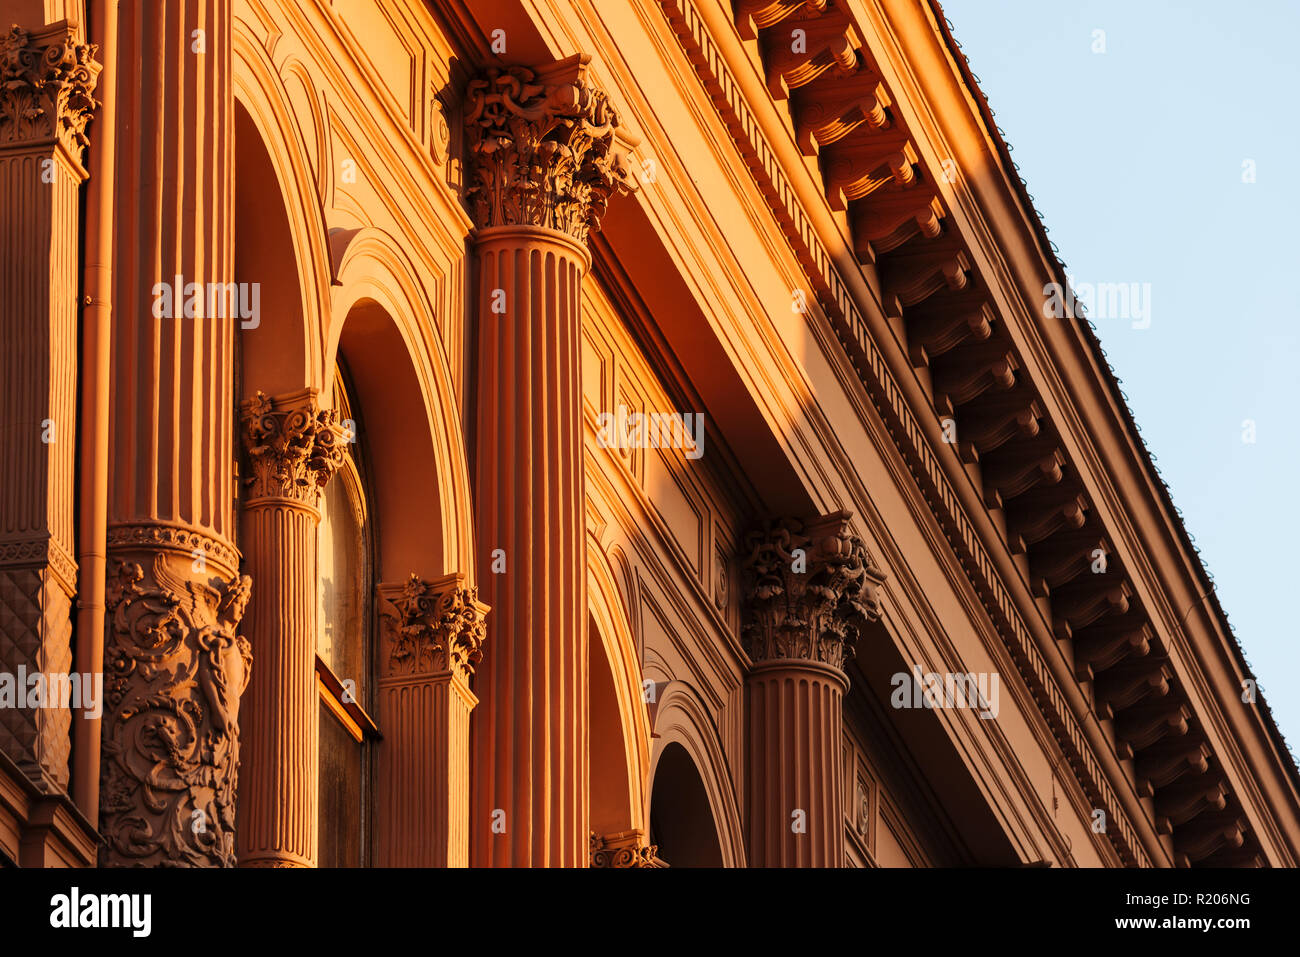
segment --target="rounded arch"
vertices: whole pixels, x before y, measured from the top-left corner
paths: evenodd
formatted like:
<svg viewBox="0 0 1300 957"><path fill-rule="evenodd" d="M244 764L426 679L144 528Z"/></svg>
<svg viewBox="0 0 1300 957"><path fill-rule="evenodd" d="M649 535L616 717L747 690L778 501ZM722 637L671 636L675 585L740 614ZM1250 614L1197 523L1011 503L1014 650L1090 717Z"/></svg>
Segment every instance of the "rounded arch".
<svg viewBox="0 0 1300 957"><path fill-rule="evenodd" d="M333 289L326 338L325 394L330 391L337 359L342 356L350 370L367 433L375 474L380 570L385 580L402 580L413 572L429 578L458 570L474 581L470 487L464 440L449 366L433 321L434 309L408 258L385 232L371 227L332 236L336 254L338 283Z"/></svg>
<svg viewBox="0 0 1300 957"><path fill-rule="evenodd" d="M651 735L636 644L615 575L595 534L587 533L587 585L590 622L590 677L591 699L590 730L591 751L590 774L592 829L602 835L633 829L647 830Z"/></svg>
<svg viewBox="0 0 1300 957"><path fill-rule="evenodd" d="M665 747L657 764L652 795L650 841L657 848L656 855L674 867L720 867L724 865L722 849L708 794L697 766L682 744L674 742Z"/></svg>
<svg viewBox="0 0 1300 957"><path fill-rule="evenodd" d="M739 810L721 742L706 709L693 689L686 683L674 679L660 690L653 725L655 739L650 810L651 820L655 818L654 796L658 793L660 768L666 754L672 759L674 745L679 746L691 762L705 796L718 842L722 867L745 867L745 852ZM676 778L684 772L678 761L663 766ZM665 854L664 858L671 867L674 862Z"/></svg>
<svg viewBox="0 0 1300 957"><path fill-rule="evenodd" d="M283 84L265 49L242 20L236 18L233 43L232 84L235 102L236 162L236 270L265 286L261 305L262 323L238 330L243 351L243 399L259 389L273 395L308 387L324 389L322 334L330 299L331 273L323 212L308 157L307 147ZM292 262L287 262L286 249L292 250Z"/></svg>

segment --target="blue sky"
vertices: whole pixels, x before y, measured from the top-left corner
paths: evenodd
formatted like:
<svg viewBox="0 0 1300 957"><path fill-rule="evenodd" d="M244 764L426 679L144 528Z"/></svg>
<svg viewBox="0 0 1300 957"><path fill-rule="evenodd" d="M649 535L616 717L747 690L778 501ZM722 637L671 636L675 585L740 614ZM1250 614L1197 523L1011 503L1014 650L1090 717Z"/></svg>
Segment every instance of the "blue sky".
<svg viewBox="0 0 1300 957"><path fill-rule="evenodd" d="M1128 319L1096 318L1097 330L1151 452L1217 586L1217 593L1291 748L1300 751L1300 700L1291 683L1300 670L1296 598L1300 591L1300 511L1295 500L1300 464L1295 425L1300 364L1296 279L1300 278L1300 177L1296 176L1300 145L1299 2L1090 2L1086 0L946 0L943 5L1073 281L1150 283L1150 327L1136 330ZM1255 442L1242 441L1247 419L1254 421ZM1254 183L1242 182L1246 160L1253 161Z"/></svg>

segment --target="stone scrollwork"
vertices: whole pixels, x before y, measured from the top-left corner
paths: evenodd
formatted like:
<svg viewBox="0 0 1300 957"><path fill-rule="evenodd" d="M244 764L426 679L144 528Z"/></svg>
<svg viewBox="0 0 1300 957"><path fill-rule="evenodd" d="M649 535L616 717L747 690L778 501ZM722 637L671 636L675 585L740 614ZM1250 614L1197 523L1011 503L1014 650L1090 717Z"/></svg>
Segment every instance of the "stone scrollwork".
<svg viewBox="0 0 1300 957"><path fill-rule="evenodd" d="M320 491L345 459L345 434L333 410L320 410L315 390L307 390L289 397L273 399L260 391L241 406L245 446L254 472L248 480L251 501L268 498L292 500L316 508Z"/></svg>
<svg viewBox="0 0 1300 957"><path fill-rule="evenodd" d="M101 822L105 842L100 859L107 866L233 866L237 771L239 763L239 703L250 676L252 656L249 642L236 631L250 596L251 578L196 578L173 556L155 553L150 567L128 560L113 560L108 577Z"/></svg>
<svg viewBox="0 0 1300 957"><path fill-rule="evenodd" d="M643 832L635 829L610 835L600 836L592 832L589 839L590 863L591 868L664 868L670 866L658 857L658 846L646 844Z"/></svg>
<svg viewBox="0 0 1300 957"><path fill-rule="evenodd" d="M585 244L589 231L597 230L611 194L636 189L636 181L630 171L626 151L633 143L621 126L619 116L604 93L588 84L586 57L575 57L538 72L522 67L492 67L470 82L466 93L467 152L472 165L467 197L477 227L529 225L556 229Z"/></svg>
<svg viewBox="0 0 1300 957"><path fill-rule="evenodd" d="M13 24L6 33L0 33L0 145L57 140L76 158L88 143L85 128L99 104L92 96L102 66L93 60L98 47L76 42L73 28L65 22L33 33Z"/></svg>
<svg viewBox="0 0 1300 957"><path fill-rule="evenodd" d="M861 540L849 531L850 512L837 512L810 522L789 519L775 520L748 535L745 544L745 621L743 630L748 652L753 660L792 659L814 660L842 670L863 625L880 617L879 590L885 575L874 563Z"/></svg>
<svg viewBox="0 0 1300 957"><path fill-rule="evenodd" d="M380 596L389 608L383 613L388 643L388 673L394 675L428 674L449 671L468 677L482 656L487 606L477 599L477 587L465 586L463 577L454 574L430 583L412 574L402 587L380 586Z"/></svg>

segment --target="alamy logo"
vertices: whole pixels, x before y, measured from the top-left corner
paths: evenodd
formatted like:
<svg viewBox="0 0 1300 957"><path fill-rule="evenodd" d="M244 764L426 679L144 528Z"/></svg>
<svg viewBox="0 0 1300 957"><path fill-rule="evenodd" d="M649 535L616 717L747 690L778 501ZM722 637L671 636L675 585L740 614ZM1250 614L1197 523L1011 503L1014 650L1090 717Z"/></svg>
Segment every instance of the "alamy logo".
<svg viewBox="0 0 1300 957"><path fill-rule="evenodd" d="M630 412L626 406L620 404L615 412L601 412L597 418L598 433L597 440L600 448L668 448L683 449L687 459L699 459L703 454L704 413L650 413Z"/></svg>
<svg viewBox="0 0 1300 957"><path fill-rule="evenodd" d="M891 684L894 689L890 698L891 706L896 709L921 708L978 708L980 719L996 719L999 708L998 700L999 678L997 673L976 673L954 674L922 673L919 667L914 665L911 673L899 672L892 675Z"/></svg>
<svg viewBox="0 0 1300 957"><path fill-rule="evenodd" d="M256 329L260 324L260 283L184 282L182 275L176 275L172 284L157 282L150 291L154 297L153 316L160 319L191 318L239 318L242 329Z"/></svg>
<svg viewBox="0 0 1300 957"><path fill-rule="evenodd" d="M103 673L85 673L27 672L26 666L20 664L16 673L0 672L0 708L32 709L55 708L70 708L83 711L83 717L89 719L101 717L103 698Z"/></svg>
<svg viewBox="0 0 1300 957"><path fill-rule="evenodd" d="M56 894L51 899L50 927L55 928L130 928L136 938L149 937L151 930L151 895L147 893L119 894L82 894L75 885L68 894Z"/></svg>
<svg viewBox="0 0 1300 957"><path fill-rule="evenodd" d="M1134 282L1104 283L1076 283L1068 276L1066 285L1054 282L1045 284L1043 288L1044 301L1043 316L1049 318L1108 320L1112 319L1131 320L1133 329L1147 329L1151 323L1151 284Z"/></svg>

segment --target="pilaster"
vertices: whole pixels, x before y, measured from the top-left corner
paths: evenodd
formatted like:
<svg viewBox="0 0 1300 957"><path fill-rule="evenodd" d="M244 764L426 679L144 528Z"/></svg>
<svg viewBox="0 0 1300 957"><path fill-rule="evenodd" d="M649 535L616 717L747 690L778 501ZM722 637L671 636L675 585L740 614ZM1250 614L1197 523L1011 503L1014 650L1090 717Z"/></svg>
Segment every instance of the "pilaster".
<svg viewBox="0 0 1300 957"><path fill-rule="evenodd" d="M81 163L86 126L98 104L92 97L100 70L93 45L78 43L76 26L66 21L30 31L13 24L0 38L0 237L0 326L4 331L4 348L0 350L0 551L0 671L65 674L72 670L71 613L77 574L74 537L76 443L77 312L79 211L78 192L87 174ZM67 702L48 702L37 708L0 708L0 746L43 791L54 792L68 788L72 712Z"/></svg>

